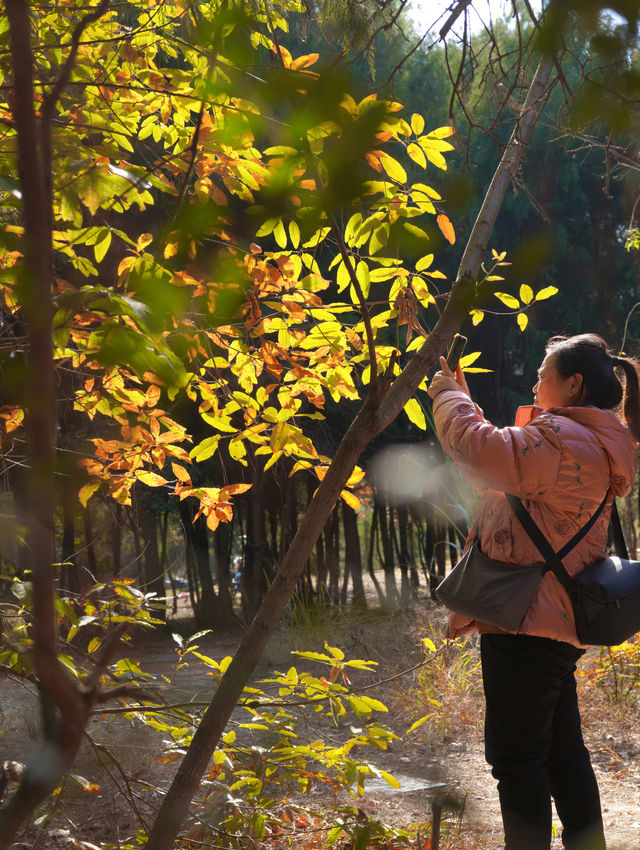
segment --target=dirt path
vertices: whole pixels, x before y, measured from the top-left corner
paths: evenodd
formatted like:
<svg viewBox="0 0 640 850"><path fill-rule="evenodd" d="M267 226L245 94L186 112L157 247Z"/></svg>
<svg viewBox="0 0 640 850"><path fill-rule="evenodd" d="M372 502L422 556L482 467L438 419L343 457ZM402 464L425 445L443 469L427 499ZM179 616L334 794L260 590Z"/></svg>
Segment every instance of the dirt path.
<svg viewBox="0 0 640 850"><path fill-rule="evenodd" d="M399 778L402 788L395 790L379 782L370 782L358 805L371 816L399 826L429 821L435 787L447 786L461 805L461 811L446 813L446 848L501 848L500 816L494 782L483 758L480 700L476 700L474 716L463 728L451 727L411 735L393 743L387 752L363 753L363 757ZM94 718L74 772L101 787L92 794L72 780L55 807L55 816L47 833L31 830L14 850L71 848L73 836L88 842L110 841L116 843L135 832L139 823L149 823L176 766L156 761L166 734L105 713ZM583 711L586 737L600 785L609 850L640 850L640 728L638 711L623 716L585 694ZM330 642L343 648L348 656L373 658L382 662L376 674L382 678L410 666L416 659L416 634L420 634L420 619L400 631L392 618L381 625L373 621L345 627ZM31 688L2 676L0 682L0 759L25 761L38 744L38 707ZM157 675L172 675L171 685L165 685L165 697L174 702L208 702L214 685L205 668L195 664L174 674L176 663L175 643L165 634L137 641L134 652L144 670ZM321 649L324 636L306 632L303 640L289 630L276 636L265 654L258 677L276 668L283 670L299 662L289 654L292 647ZM407 696L417 681L414 673L381 690L380 696L391 708L387 722L400 735L407 729ZM219 659L232 654L238 642L236 637L209 635L199 641L202 652ZM309 797L313 805L334 805L350 800L346 795L330 795L324 790ZM561 848L560 839L554 839L553 848Z"/></svg>

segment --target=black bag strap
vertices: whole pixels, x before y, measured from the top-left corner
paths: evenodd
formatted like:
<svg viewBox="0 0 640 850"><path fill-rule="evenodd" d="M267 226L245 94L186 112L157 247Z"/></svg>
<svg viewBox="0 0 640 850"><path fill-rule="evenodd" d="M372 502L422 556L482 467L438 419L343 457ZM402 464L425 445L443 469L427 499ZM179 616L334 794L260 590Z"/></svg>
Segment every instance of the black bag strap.
<svg viewBox="0 0 640 850"><path fill-rule="evenodd" d="M562 563L562 559L588 532L597 520L605 506L609 494L608 490L603 500L589 520L569 542L557 554L553 549L524 506L519 498L512 494L506 493L506 498L521 524L544 559L548 567L569 593L573 592L573 581Z"/></svg>
<svg viewBox="0 0 640 850"><path fill-rule="evenodd" d="M610 491L608 490L602 502L588 521L565 546L560 549L557 553L558 557L562 560L580 541L589 531L593 526L597 520L605 506Z"/></svg>

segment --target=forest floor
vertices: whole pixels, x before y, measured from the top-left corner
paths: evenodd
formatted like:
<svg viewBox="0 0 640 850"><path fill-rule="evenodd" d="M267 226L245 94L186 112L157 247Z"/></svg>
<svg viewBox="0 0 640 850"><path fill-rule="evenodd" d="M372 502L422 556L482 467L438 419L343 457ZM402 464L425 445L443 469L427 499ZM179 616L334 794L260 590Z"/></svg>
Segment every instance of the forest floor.
<svg viewBox="0 0 640 850"><path fill-rule="evenodd" d="M325 641L344 650L346 657L378 661L375 674L362 674L358 682L386 680L370 693L390 708L382 719L400 737L386 749L357 753L361 758L394 775L401 784L397 790L378 780L366 782L364 796L355 800L345 792L316 787L304 795L294 795L291 801L327 813L344 805L356 805L367 817L404 829L413 825L411 846L423 850L430 827L432 800L446 797L440 850L486 850L503 847L496 788L483 756L482 728L483 714L477 643L473 638L451 652L426 662L420 639L432 637L438 646L443 619L442 609L425 600L407 613L380 611L316 616L300 614L280 628L265 651L255 678L268 677L272 671L304 666L291 650L322 651ZM62 793L40 813L40 823L26 830L13 850L71 848L124 847L141 825L150 823L177 764L157 759L168 734L105 712L94 717L74 771L79 778L68 780ZM640 676L638 662L605 674L596 650L583 661L578 678L585 736L600 785L609 850L640 850L640 707L631 696L614 700L611 689ZM142 669L155 676L168 676L164 698L173 703L209 702L214 684L205 667L192 663L176 672L178 646L167 630L136 638L130 654L139 660ZM0 760L27 761L40 739L37 699L30 684L0 676ZM320 848L327 845L326 832L310 836L320 821L306 818L298 822L298 833L280 844L270 843L268 847ZM201 652L217 659L233 654L240 635L210 633L196 640ZM239 847L202 835L184 847ZM408 736L408 726L426 713L432 717ZM187 622L173 624L183 635L190 633ZM553 848L561 848L560 838L554 838ZM254 839L242 847L259 847ZM349 847L342 838L334 847ZM320 734L339 734L325 727Z"/></svg>

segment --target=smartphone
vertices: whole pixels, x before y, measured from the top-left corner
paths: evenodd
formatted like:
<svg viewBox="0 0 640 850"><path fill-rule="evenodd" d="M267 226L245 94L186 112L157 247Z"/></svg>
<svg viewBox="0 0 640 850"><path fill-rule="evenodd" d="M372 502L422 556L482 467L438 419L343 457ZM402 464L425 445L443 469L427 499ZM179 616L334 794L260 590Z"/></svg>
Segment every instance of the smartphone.
<svg viewBox="0 0 640 850"><path fill-rule="evenodd" d="M463 352L467 342L467 338L460 334L456 333L454 337L446 358L449 368L454 372Z"/></svg>

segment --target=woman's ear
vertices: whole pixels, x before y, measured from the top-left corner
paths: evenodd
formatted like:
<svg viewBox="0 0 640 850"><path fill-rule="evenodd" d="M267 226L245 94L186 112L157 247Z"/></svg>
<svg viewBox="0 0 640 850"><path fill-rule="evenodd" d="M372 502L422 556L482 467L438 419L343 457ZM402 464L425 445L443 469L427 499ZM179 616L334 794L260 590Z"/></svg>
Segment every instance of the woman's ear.
<svg viewBox="0 0 640 850"><path fill-rule="evenodd" d="M584 387L583 378L582 374L576 373L569 378L569 390L571 399L574 403L578 403L582 400Z"/></svg>

